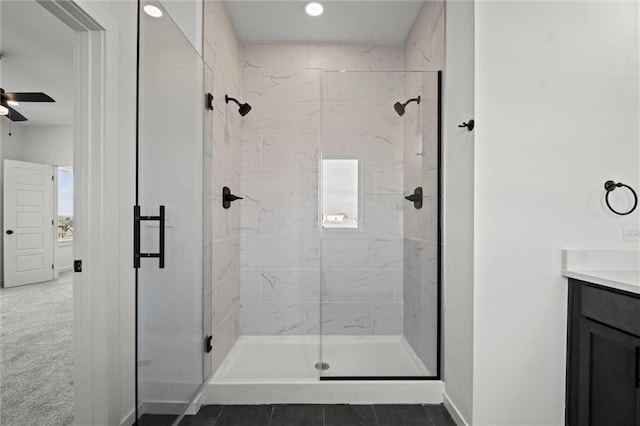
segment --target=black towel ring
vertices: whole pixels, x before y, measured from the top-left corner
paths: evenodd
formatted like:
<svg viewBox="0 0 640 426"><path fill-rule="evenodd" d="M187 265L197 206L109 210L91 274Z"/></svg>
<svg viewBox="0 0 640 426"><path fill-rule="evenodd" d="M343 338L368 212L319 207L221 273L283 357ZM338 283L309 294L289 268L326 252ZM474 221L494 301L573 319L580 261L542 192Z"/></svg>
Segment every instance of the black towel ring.
<svg viewBox="0 0 640 426"><path fill-rule="evenodd" d="M638 204L638 197L634 189L627 185L622 183L617 183L610 180L605 182L604 187L606 191L605 201L608 208L614 213L618 215L627 215L633 212L636 208ZM632 194L634 198L634 205L629 211L625 212L618 212L610 205L609 200L609 194L619 187L626 187Z"/></svg>

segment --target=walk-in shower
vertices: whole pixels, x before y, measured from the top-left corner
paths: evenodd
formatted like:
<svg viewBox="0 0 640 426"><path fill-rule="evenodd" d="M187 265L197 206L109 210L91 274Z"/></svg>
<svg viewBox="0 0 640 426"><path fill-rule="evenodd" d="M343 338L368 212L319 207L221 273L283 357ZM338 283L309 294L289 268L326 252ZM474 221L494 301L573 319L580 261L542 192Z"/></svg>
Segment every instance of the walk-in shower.
<svg viewBox="0 0 640 426"><path fill-rule="evenodd" d="M195 398L204 403L441 402L440 151L441 71L403 71L419 53L403 46L360 46L304 43L240 45L224 18L224 7L217 2L206 2L204 59L194 51L167 14L160 20L141 15L138 150L140 219L162 217L141 224L141 268L138 272L138 394L140 413L182 413ZM146 255L163 252L166 268L160 269ZM225 94L238 92L240 101Z"/></svg>

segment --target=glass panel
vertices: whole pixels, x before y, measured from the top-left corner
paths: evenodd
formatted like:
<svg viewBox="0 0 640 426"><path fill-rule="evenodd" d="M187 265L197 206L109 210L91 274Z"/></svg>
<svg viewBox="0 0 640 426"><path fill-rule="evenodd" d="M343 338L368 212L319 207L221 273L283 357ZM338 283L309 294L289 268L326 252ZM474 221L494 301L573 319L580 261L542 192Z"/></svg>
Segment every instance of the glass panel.
<svg viewBox="0 0 640 426"><path fill-rule="evenodd" d="M58 170L58 233L58 241L73 240L73 169L70 167L59 167Z"/></svg>
<svg viewBox="0 0 640 426"><path fill-rule="evenodd" d="M321 241L321 274L326 296L321 303L322 361L330 367L322 372L322 377L428 377L437 375L439 250L438 221L438 74L426 72L324 71L322 77L322 111L321 144L322 169L321 208L323 223ZM414 194L424 204L419 209L404 197ZM334 229L348 217L358 218L343 229ZM350 169L349 177L338 174Z"/></svg>
<svg viewBox="0 0 640 426"><path fill-rule="evenodd" d="M203 228L203 215L211 215L204 210L203 197L208 195L202 181L207 171L203 167L203 119L205 112L204 68L203 61L159 3L153 3L163 14L159 17L153 17L141 10L139 34L139 65L138 152L137 161L138 195L137 200L142 216L158 216L161 206L165 206L164 268L159 268L159 258L142 258L137 274L138 319L137 352L137 381L138 415L149 414L180 415L198 391L208 371L204 369L204 340L203 317L211 315L211 308L203 304L203 278L210 281L210 276L203 277L204 244L212 240ZM157 254L160 250L161 229L157 220L145 220L140 225L140 252ZM211 73L207 70L207 84L211 85Z"/></svg>
<svg viewBox="0 0 640 426"><path fill-rule="evenodd" d="M323 228L358 228L359 183L358 163L358 159L322 159L322 203L323 207L322 220Z"/></svg>

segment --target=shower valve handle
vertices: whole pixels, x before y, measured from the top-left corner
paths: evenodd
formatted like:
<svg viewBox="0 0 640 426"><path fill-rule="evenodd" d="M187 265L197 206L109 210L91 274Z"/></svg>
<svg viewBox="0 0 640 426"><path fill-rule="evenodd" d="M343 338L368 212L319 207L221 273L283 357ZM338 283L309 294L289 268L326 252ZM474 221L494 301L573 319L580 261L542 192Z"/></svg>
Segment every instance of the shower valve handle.
<svg viewBox="0 0 640 426"><path fill-rule="evenodd" d="M422 187L416 187L414 190L413 194L403 197L406 199L411 202L413 202L414 206L417 210L422 208L423 200L423 191Z"/></svg>
<svg viewBox="0 0 640 426"><path fill-rule="evenodd" d="M235 195L231 193L231 191L226 185L223 189L223 208L227 209L231 207L231 202L244 198Z"/></svg>

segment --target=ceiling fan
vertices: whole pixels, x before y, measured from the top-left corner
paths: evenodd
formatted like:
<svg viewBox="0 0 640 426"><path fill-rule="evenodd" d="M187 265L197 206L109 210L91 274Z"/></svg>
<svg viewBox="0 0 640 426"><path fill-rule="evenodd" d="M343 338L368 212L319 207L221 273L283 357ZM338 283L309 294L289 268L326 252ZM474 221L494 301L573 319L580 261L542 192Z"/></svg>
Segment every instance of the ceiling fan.
<svg viewBox="0 0 640 426"><path fill-rule="evenodd" d="M55 102L54 99L42 92L5 92L5 90L0 87L0 115L4 115L12 121L16 122L27 121L28 119L13 108L11 107L16 105L20 102Z"/></svg>

